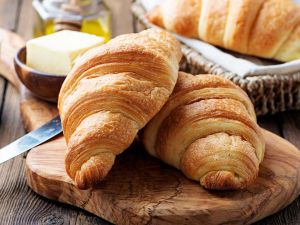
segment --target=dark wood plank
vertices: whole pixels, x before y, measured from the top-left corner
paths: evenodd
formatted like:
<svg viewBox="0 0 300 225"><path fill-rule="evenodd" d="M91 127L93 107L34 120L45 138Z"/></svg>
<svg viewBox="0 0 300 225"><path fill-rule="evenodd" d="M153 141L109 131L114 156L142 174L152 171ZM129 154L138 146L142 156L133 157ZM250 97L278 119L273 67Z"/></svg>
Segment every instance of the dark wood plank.
<svg viewBox="0 0 300 225"><path fill-rule="evenodd" d="M3 147L17 138L21 136L25 133L22 122L20 119L19 102L19 95L17 91L12 85L8 84L6 94L4 99L2 117L2 122L0 128L0 147Z"/></svg>
<svg viewBox="0 0 300 225"><path fill-rule="evenodd" d="M19 2L22 0L0 0L0 27L6 29L11 30L15 30L15 28L18 16L19 6ZM0 105L1 107L3 98L2 100L3 93L1 93L3 89L4 80L2 78L0 81L0 99L1 97L0 103ZM2 111L2 108L0 108L0 112ZM1 114L0 113L0 118L1 118Z"/></svg>
<svg viewBox="0 0 300 225"><path fill-rule="evenodd" d="M282 129L280 123L281 119L280 115L267 115L269 116L264 116L258 117L258 123L261 127L274 133L278 135L282 136Z"/></svg>
<svg viewBox="0 0 300 225"><path fill-rule="evenodd" d="M21 0L0 0L0 27L11 30L14 30L18 16L19 9L19 1ZM11 86L10 88L10 84L7 85L5 80L1 77L0 82L0 106L1 104L0 113L1 111L0 117L4 109L5 106L4 99L5 101L6 85L11 92L12 88ZM10 139L14 139L15 137L14 133L10 133L10 138L8 135L9 132L4 132L3 130L1 134L0 146L4 145L10 141ZM2 130L7 124L6 118L2 118L6 115L3 115L1 118L2 124L1 122L0 130ZM12 99L16 101L15 102L11 104L15 104L18 105L18 100L14 99ZM19 115L15 119L17 122L19 119ZM6 106L11 106L10 104L6 103ZM14 123L10 125L13 125L14 128ZM16 109L14 110L18 110L20 109Z"/></svg>
<svg viewBox="0 0 300 225"><path fill-rule="evenodd" d="M3 110L3 105L4 101L3 101L5 97L6 88L7 84L4 78L0 77L0 127L1 125L1 117Z"/></svg>
<svg viewBox="0 0 300 225"><path fill-rule="evenodd" d="M18 13L21 0L0 0L0 27L5 28L11 30L15 30L16 26Z"/></svg>
<svg viewBox="0 0 300 225"><path fill-rule="evenodd" d="M285 138L295 145L300 149L300 111L294 111L292 112L287 112L283 114L282 115L282 126L283 134L284 138Z"/></svg>
<svg viewBox="0 0 300 225"><path fill-rule="evenodd" d="M94 225L95 223L95 225L99 224L104 225L108 225L112 224L99 218L86 212L87 211L78 210L79 212L77 217L76 220L75 224L78 225L90 225L88 224Z"/></svg>
<svg viewBox="0 0 300 225"><path fill-rule="evenodd" d="M298 225L300 224L299 207L299 197L298 200L294 201L291 205L286 208L278 213L264 219L253 225Z"/></svg>
<svg viewBox="0 0 300 225"><path fill-rule="evenodd" d="M267 127L274 131L274 128L279 131L282 136L289 141L299 148L300 148L300 112L286 112L281 114L280 114L263 118L264 119L260 118L261 126ZM288 224L290 225L295 224L300 224L300 196L293 203L283 210L278 213L263 220L257 223L257 225L279 225Z"/></svg>

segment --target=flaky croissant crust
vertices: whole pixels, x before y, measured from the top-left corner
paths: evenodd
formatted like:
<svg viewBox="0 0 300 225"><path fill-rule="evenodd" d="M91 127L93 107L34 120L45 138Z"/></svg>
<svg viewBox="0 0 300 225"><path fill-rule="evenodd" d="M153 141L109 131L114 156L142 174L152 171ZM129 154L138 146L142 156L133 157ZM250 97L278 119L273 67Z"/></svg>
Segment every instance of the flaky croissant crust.
<svg viewBox="0 0 300 225"><path fill-rule="evenodd" d="M218 76L210 75L202 75L194 76L180 72L178 80L173 93L170 97L168 101L157 115L147 124L142 133L142 140L147 150L150 154L179 169L188 177L199 182L205 187L211 189L241 189L250 185L258 175L259 165L263 158L264 152L264 141L260 129L257 124L253 106L245 92L231 82Z"/></svg>
<svg viewBox="0 0 300 225"><path fill-rule="evenodd" d="M147 18L153 23L169 30L188 37L198 38L212 44L242 53L267 58L273 58L282 61L290 61L300 58L300 7L291 0L166 0L159 6L148 13Z"/></svg>
<svg viewBox="0 0 300 225"><path fill-rule="evenodd" d="M178 74L178 64L181 57L180 45L173 36L163 31L151 29L137 34L129 34L120 36L112 40L107 44L90 50L79 59L65 81L61 89L58 103L64 134L68 147L65 160L66 170L77 186L83 189L96 186L107 174L114 163L115 157L126 149L133 141L137 133L161 108L171 94L176 82Z"/></svg>

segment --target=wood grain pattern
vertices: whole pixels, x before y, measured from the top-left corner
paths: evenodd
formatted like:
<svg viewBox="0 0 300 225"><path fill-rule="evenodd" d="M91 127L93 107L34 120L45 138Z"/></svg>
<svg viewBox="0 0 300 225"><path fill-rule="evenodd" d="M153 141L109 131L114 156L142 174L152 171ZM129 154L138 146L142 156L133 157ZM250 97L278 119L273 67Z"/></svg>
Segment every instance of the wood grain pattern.
<svg viewBox="0 0 300 225"><path fill-rule="evenodd" d="M46 102L35 97L27 90L23 86L21 89L21 95L22 99L20 104L20 108L25 128L28 131L30 131L38 128L53 118L58 115L58 111L56 105L57 104Z"/></svg>
<svg viewBox="0 0 300 225"><path fill-rule="evenodd" d="M287 135L292 132L292 136L300 135L300 129L295 129L294 124L293 120L285 120L284 117L289 117L291 112L286 112L284 113L280 113L275 115L271 115L260 117L258 121L260 125L264 128L269 130L281 136L283 136L294 144L299 150L300 146ZM300 195L296 200L287 207L279 212L273 215L259 221L254 225L283 225L288 224L290 225L295 224L300 224ZM291 129L292 126L294 129Z"/></svg>
<svg viewBox="0 0 300 225"><path fill-rule="evenodd" d="M25 43L22 38L18 35L14 33L4 29L0 29L1 45L1 51L2 53L0 57L0 74L1 74L8 80L9 80L18 90L20 86L20 82L17 76L13 66L13 59L19 48L24 47Z"/></svg>
<svg viewBox="0 0 300 225"><path fill-rule="evenodd" d="M6 90L7 82L4 78L0 77L0 125L1 123L1 117L3 110L4 101L3 101L5 96Z"/></svg>
<svg viewBox="0 0 300 225"><path fill-rule="evenodd" d="M300 194L300 154L296 148L288 142L274 134L264 130L263 133L267 142L267 148L265 158L260 168L259 177L254 185L243 191L229 192L210 192L203 189L197 183L188 180L179 172L161 163L157 160L149 156L143 151L142 146L136 143L130 150L120 156L108 177L101 185L99 189L84 191L75 188L64 170L64 154L66 147L65 142L62 136L53 141L49 142L34 149L28 154L26 162L26 172L28 184L34 191L43 196L82 208L116 224L243 224L249 224L276 212L294 200Z"/></svg>
<svg viewBox="0 0 300 225"><path fill-rule="evenodd" d="M22 136L25 132L23 128L22 121L19 120L14 127L9 126L14 122L15 118L19 118L20 114L19 105L14 102L19 102L20 98L16 90L12 85L7 85L6 96L8 96L4 99L3 106L3 110L1 118L1 123L4 123L3 124L0 128L0 137L3 141L0 141L0 148L5 145L13 141L15 139L14 138Z"/></svg>
<svg viewBox="0 0 300 225"><path fill-rule="evenodd" d="M295 111L291 112L286 112L286 113L282 115L282 122L283 136L287 138L286 139L292 142L299 148L300 146L299 129L300 131L300 111Z"/></svg>
<svg viewBox="0 0 300 225"><path fill-rule="evenodd" d="M26 184L24 176L24 158L21 156L0 166L0 224L13 225L17 224L22 225L32 224L45 225L53 224L58 225L64 224L75 225L105 225L109 223L97 217L76 208L42 198L34 193ZM6 85L6 81L0 78L0 94L4 93L5 95L0 95L1 100L3 97L3 115L0 124L0 146L4 146L24 133L18 109L19 102L18 93L12 88L11 84ZM31 0L0 0L0 23L1 27L14 30L21 34L23 38L27 39L31 38L32 11L31 4ZM300 135L300 128L294 124L294 119L288 119L289 113L285 113L281 116L271 117L268 116L260 119L260 124L264 127L280 134L284 134L284 137L288 139L299 147L295 141ZM126 33L132 31L132 26L128 23L123 23L123 21L131 21L132 17L128 6L122 8L122 4L129 4L131 0L105 0L110 6L113 11L114 19L113 26L114 34ZM287 224L292 225L300 224L300 197L298 200L283 210L254 224L257 225L283 225ZM54 106L50 106L44 103L34 102L31 108L28 104L28 124L32 125L27 127L30 130L40 125L48 120L56 110ZM21 94L25 101L35 101L36 99L27 94ZM34 112L39 116L38 123L33 122L36 118L29 115ZM7 86L6 91L2 87ZM48 106L51 112L47 111ZM22 105L27 105L24 101ZM283 120L281 117L287 117ZM45 111L46 116L43 116Z"/></svg>

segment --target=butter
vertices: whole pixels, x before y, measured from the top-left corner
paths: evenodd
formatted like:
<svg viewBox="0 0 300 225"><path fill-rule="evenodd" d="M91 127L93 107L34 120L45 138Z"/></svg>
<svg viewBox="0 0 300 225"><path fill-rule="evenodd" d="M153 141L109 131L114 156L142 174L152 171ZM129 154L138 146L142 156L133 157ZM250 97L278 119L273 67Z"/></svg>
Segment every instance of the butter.
<svg viewBox="0 0 300 225"><path fill-rule="evenodd" d="M89 34L73 31L66 30L44 36L28 41L26 45L26 53L27 51L26 60L26 64L30 67L36 70L47 73L51 74L62 75L67 75L71 69L75 62L76 58L88 50L92 48L100 45L104 43L104 38Z"/></svg>

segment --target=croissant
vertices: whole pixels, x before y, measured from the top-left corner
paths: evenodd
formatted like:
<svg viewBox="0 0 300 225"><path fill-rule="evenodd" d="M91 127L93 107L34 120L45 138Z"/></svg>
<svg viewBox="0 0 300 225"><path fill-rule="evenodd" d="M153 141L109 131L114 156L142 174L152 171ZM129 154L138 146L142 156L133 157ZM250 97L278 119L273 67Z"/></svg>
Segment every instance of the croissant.
<svg viewBox="0 0 300 225"><path fill-rule="evenodd" d="M272 58L284 62L294 60L300 58L300 8L291 0L166 0L147 14L147 17L152 23L184 36L200 39L211 44L241 53L266 58Z"/></svg>
<svg viewBox="0 0 300 225"><path fill-rule="evenodd" d="M254 181L258 174L259 169L259 165L263 158L264 154L264 141L262 137L261 131L256 122L256 118L252 103L244 91L230 81L215 75L199 75L195 76L180 72L177 83L173 92L168 101L161 110L147 125L141 133L141 138L147 151L152 155L175 167L180 170L189 178L198 181L203 186L208 189L223 190L233 190L246 188Z"/></svg>
<svg viewBox="0 0 300 225"><path fill-rule="evenodd" d="M64 82L60 92L58 105L64 134L68 147L65 158L66 171L80 189L94 188L106 176L113 166L116 156L124 151L133 141L137 133L163 106L172 92L178 77L178 67L181 56L180 45L174 37L166 32L152 29L136 34L129 34L120 36L112 40L107 44L90 50L78 60Z"/></svg>

